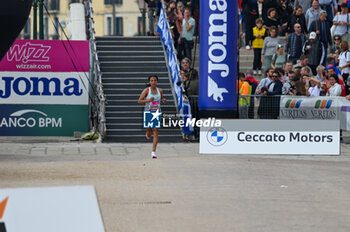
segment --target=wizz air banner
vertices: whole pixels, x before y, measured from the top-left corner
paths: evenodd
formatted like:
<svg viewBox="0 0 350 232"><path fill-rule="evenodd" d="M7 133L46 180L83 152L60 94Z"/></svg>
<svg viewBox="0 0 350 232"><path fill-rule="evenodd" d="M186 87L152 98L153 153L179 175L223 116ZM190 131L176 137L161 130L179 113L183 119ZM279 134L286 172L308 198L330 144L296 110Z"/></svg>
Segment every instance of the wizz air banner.
<svg viewBox="0 0 350 232"><path fill-rule="evenodd" d="M234 0L209 0L201 2L200 33L200 83L199 106L200 110L235 110L237 107L237 61L238 15L238 1Z"/></svg>
<svg viewBox="0 0 350 232"><path fill-rule="evenodd" d="M69 41L23 40L17 40L9 50L0 63L0 136L73 136L74 131L88 131L89 81L89 41Z"/></svg>

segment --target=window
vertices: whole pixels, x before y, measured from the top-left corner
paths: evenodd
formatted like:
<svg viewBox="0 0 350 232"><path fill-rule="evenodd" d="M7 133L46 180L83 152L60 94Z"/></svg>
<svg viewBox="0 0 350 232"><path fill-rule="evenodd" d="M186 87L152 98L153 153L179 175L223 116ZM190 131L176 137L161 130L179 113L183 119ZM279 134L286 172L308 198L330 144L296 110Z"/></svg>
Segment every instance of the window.
<svg viewBox="0 0 350 232"><path fill-rule="evenodd" d="M80 3L80 0L71 0L71 3Z"/></svg>
<svg viewBox="0 0 350 232"><path fill-rule="evenodd" d="M49 10L57 10L58 12L59 8L59 0L50 0Z"/></svg>
<svg viewBox="0 0 350 232"><path fill-rule="evenodd" d="M107 5L112 5L113 1L114 0L109 0L104 0L104 4ZM115 0L114 1L115 1L115 4L123 4L123 0Z"/></svg>
<svg viewBox="0 0 350 232"><path fill-rule="evenodd" d="M123 36L123 18L121 17L116 17L115 20L116 35L121 36ZM113 35L112 21L112 17L110 16L108 16L107 19L107 35Z"/></svg>
<svg viewBox="0 0 350 232"><path fill-rule="evenodd" d="M30 39L30 18L28 18L27 22L24 27L22 33L22 38L25 39Z"/></svg>

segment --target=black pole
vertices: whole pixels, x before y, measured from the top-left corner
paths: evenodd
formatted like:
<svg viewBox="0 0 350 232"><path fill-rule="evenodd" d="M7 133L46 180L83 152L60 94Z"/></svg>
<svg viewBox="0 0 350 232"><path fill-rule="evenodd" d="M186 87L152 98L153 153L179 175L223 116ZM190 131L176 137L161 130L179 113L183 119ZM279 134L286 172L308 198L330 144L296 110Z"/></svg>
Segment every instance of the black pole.
<svg viewBox="0 0 350 232"><path fill-rule="evenodd" d="M38 4L37 0L34 0L33 3L33 38L34 40L38 39L37 23L37 16Z"/></svg>
<svg viewBox="0 0 350 232"><path fill-rule="evenodd" d="M116 32L116 11L115 4L115 0L112 0L112 28L113 26L112 34L114 35L118 34Z"/></svg>
<svg viewBox="0 0 350 232"><path fill-rule="evenodd" d="M44 22L43 7L43 1L45 0L39 0L39 39L43 40L44 38Z"/></svg>

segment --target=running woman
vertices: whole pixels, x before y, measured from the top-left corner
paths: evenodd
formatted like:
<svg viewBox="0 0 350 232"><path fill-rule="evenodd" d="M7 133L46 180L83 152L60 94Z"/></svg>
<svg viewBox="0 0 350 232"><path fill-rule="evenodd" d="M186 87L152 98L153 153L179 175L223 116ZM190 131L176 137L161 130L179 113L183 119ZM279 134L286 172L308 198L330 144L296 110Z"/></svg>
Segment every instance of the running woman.
<svg viewBox="0 0 350 232"><path fill-rule="evenodd" d="M148 77L148 86L150 87L145 88L141 94L138 101L138 104L145 104L145 111L157 111L161 112L160 106L160 102L161 100L164 104L167 100L163 97L163 93L162 89L157 87L158 80L158 76L154 75L152 75ZM158 128L147 128L146 131L146 137L148 140L151 139L152 133L153 131L153 145L152 158L157 158L156 152L156 148L158 143L159 138L158 137Z"/></svg>

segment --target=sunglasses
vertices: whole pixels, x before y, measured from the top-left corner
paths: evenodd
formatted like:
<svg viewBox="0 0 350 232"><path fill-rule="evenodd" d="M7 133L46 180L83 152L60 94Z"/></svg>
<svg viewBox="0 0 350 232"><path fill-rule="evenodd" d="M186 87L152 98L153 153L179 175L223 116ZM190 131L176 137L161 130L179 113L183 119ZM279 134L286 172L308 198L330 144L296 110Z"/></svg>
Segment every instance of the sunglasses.
<svg viewBox="0 0 350 232"><path fill-rule="evenodd" d="M333 40L340 40L340 38L336 38Z"/></svg>
<svg viewBox="0 0 350 232"><path fill-rule="evenodd" d="M271 77L278 78L280 77L276 75L274 75Z"/></svg>

